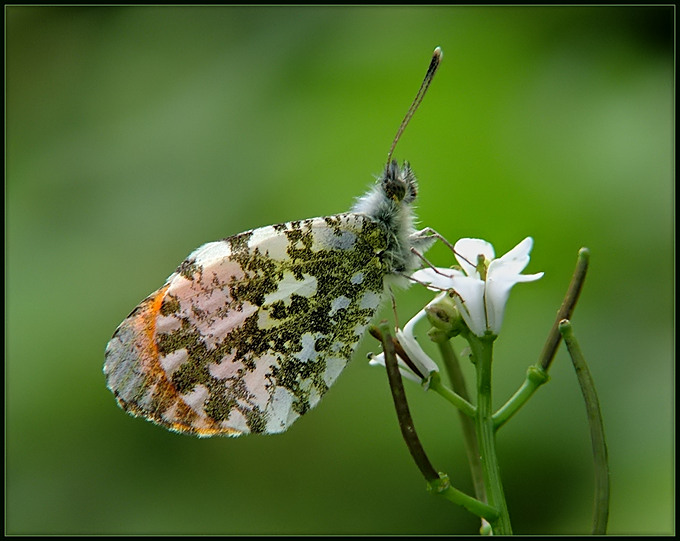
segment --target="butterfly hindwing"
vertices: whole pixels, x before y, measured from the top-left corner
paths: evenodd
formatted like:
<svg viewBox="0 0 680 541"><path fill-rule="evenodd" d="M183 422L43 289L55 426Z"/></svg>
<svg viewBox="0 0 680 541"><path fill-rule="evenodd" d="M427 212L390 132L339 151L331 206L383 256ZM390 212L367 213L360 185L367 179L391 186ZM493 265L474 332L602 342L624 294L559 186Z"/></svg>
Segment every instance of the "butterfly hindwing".
<svg viewBox="0 0 680 541"><path fill-rule="evenodd" d="M126 410L178 431L201 435L281 432L317 403L345 366L379 304L384 290L384 277L390 272L382 258L389 239L383 226L365 215L353 213L268 226L204 245L192 253L168 279L163 287L143 301L119 327L107 348L105 369L108 384Z"/></svg>

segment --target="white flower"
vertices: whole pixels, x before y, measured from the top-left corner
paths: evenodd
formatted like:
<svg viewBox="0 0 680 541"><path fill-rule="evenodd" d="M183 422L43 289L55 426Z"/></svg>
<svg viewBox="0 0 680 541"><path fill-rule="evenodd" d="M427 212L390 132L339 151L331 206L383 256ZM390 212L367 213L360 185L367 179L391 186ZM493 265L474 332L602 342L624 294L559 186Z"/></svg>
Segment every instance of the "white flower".
<svg viewBox="0 0 680 541"><path fill-rule="evenodd" d="M493 246L484 240L467 238L460 239L454 246L455 256L462 270L442 268L428 268L417 271L412 275L415 280L429 285L431 289L455 291L454 300L471 332L478 336L483 336L488 333L495 335L499 333L504 315L505 307L511 289L516 283L534 281L542 277L544 272L530 275L519 274L529 263L533 241L532 237L527 237L502 257L495 259Z"/></svg>
<svg viewBox="0 0 680 541"><path fill-rule="evenodd" d="M397 353L397 359L399 370L403 377L421 383L428 382L431 373L440 371L437 364L425 353L417 342L414 333L415 324L427 314L422 310L411 319L404 327L403 331L399 330L396 331L396 337L405 352L420 374L414 372L402 358ZM384 352L376 356L373 356L369 362L370 365L375 366L379 365L385 366Z"/></svg>

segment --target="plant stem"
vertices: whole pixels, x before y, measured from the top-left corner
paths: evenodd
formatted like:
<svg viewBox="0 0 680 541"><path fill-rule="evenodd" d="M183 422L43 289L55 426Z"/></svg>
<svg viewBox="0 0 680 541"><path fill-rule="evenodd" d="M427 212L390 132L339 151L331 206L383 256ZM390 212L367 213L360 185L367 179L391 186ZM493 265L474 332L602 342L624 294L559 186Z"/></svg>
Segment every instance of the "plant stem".
<svg viewBox="0 0 680 541"><path fill-rule="evenodd" d="M475 424L474 419L459 411L459 413L468 461L476 497L483 502L487 502L483 473L480 460L479 447L475 430ZM470 398L458 358L454 351L450 341L446 339L437 342L447 372L454 392L469 403ZM473 418L476 413L473 409Z"/></svg>
<svg viewBox="0 0 680 541"><path fill-rule="evenodd" d="M441 379L438 373L433 373L430 377L429 389L437 393L458 409L460 413L470 419L474 418L475 414L475 407L454 391L442 384Z"/></svg>
<svg viewBox="0 0 680 541"><path fill-rule="evenodd" d="M571 324L568 320L562 320L559 325L559 329L564 339L572 361L583 394L586 407L591 436L595 469L595 491L592 535L604 535L606 531L609 511L609 498L610 488L609 479L608 456L603 424L599 402L593 379L574 334Z"/></svg>
<svg viewBox="0 0 680 541"><path fill-rule="evenodd" d="M493 419L491 369L494 337L489 338L470 335L468 339L477 371L477 395L476 428L486 492L489 505L497 509L499 513L498 520L491 523L494 535L512 535L512 530L500 474L500 469L496 455L495 440L496 432Z"/></svg>
<svg viewBox="0 0 680 541"><path fill-rule="evenodd" d="M431 491L454 503L463 507L469 511L490 523L494 523L498 518L498 513L496 509L477 499L467 495L459 490L450 485L447 475L440 474L441 476L440 480L430 482L428 486Z"/></svg>
<svg viewBox="0 0 680 541"><path fill-rule="evenodd" d="M588 249L584 247L579 250L576 266L566 294L555 321L550 331L546 342L539 358L539 365L547 372L554 358L561 339L559 328L560 321L564 319L570 319L583 287L589 264L590 257L590 253Z"/></svg>
<svg viewBox="0 0 680 541"><path fill-rule="evenodd" d="M382 321L379 326L388 378L402 435L415 462L428 483L439 480L440 476L429 460L417 435L409 409L400 373L398 367L394 344L389 325Z"/></svg>
<svg viewBox="0 0 680 541"><path fill-rule="evenodd" d="M549 380L549 377L540 365L537 365L529 367L525 381L520 388L493 416L494 424L496 430L504 424L521 408L541 385Z"/></svg>
<svg viewBox="0 0 680 541"><path fill-rule="evenodd" d="M437 472L429 460L418 438L408 406L401 378L398 367L394 343L389 326L383 321L379 327L370 328L370 333L382 342L388 378L393 397L402 434L412 456L418 467L428 483L428 488L431 492L463 507L495 526L498 519L498 510L484 502L465 494L451 485L447 475Z"/></svg>

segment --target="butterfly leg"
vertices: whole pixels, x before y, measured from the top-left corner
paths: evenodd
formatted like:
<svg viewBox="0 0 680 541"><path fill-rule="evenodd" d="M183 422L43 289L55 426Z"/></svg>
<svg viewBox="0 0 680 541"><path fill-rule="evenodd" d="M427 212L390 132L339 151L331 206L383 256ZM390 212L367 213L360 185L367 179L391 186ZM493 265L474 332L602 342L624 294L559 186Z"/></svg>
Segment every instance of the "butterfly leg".
<svg viewBox="0 0 680 541"><path fill-rule="evenodd" d="M436 240L439 240L455 254L454 246L442 235L435 230L429 227L415 232L410 236L411 244L414 248L422 253L429 249Z"/></svg>

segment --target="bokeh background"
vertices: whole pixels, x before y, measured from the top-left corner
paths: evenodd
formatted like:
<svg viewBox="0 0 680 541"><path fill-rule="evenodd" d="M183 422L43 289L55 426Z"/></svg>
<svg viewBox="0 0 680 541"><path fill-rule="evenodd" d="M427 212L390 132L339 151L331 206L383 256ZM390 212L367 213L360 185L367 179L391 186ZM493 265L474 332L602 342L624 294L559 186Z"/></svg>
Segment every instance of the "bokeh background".
<svg viewBox="0 0 680 541"><path fill-rule="evenodd" d="M391 140L422 78L434 45L444 48L444 62L422 106L398 145L395 157L409 160L420 180L419 219L453 241L462 236L484 237L503 253L529 234L536 240L529 272L545 271L544 279L513 290L495 360L495 400L498 406L522 383L526 368L536 360L570 278L578 248L589 246L593 264L573 321L599 390L609 447L612 485L611 534L666 534L674 532L674 7L647 7L6 7L6 534L470 534L478 531L479 522L465 511L429 494L400 437L384 372L368 366L365 353L378 347L368 338L322 404L281 436L201 439L174 434L123 413L106 388L102 371L104 347L119 322L198 245L258 226L345 211L381 171ZM498 435L499 454L514 530L526 534L579 534L590 530L593 476L584 406L568 356L562 347L551 372L552 379ZM472 492L456 414L439 398L411 385L408 389L417 428L436 468L448 472L457 487ZM414 286L396 297L403 324L431 295ZM428 256L439 265L451 264L450 253L438 246Z"/></svg>

